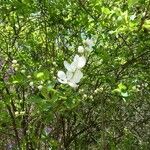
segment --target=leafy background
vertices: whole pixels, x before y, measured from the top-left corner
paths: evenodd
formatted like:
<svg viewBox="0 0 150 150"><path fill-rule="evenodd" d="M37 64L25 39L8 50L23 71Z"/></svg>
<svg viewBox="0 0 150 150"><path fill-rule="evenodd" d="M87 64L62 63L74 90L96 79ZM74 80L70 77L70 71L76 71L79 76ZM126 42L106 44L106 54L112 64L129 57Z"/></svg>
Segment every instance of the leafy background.
<svg viewBox="0 0 150 150"><path fill-rule="evenodd" d="M149 83L150 79L149 75L150 55L150 0L54 0L0 0L0 7L0 83L0 149L55 149L68 149L83 150L92 149L114 150L118 149L123 150L134 150L132 149L146 150L150 150L150 145L149 141L150 137L150 92ZM78 46L82 45L83 38L93 38L96 42L88 59L86 66L83 71L85 76L80 83L79 88L75 90L66 85L61 85L57 80L57 71L63 69L63 60L71 60L73 56L77 51ZM14 59L18 63L11 63ZM42 89L38 90L41 85ZM33 86L30 85L33 81Z"/></svg>

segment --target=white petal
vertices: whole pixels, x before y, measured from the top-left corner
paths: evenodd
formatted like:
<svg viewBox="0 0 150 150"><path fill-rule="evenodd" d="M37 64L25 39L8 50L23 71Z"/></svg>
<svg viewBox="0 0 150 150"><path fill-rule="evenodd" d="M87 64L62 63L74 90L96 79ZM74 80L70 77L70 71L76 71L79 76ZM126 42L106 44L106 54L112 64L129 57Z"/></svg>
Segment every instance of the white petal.
<svg viewBox="0 0 150 150"><path fill-rule="evenodd" d="M80 69L81 68L85 66L86 62L86 58L83 56L80 57L79 55L75 55L73 62L76 66L76 68Z"/></svg>
<svg viewBox="0 0 150 150"><path fill-rule="evenodd" d="M78 61L78 67L79 69L85 66L86 62L86 58L83 56L79 58Z"/></svg>
<svg viewBox="0 0 150 150"><path fill-rule="evenodd" d="M64 61L64 65L67 70L70 71L71 71L71 65L66 61Z"/></svg>
<svg viewBox="0 0 150 150"><path fill-rule="evenodd" d="M83 73L79 70L76 70L71 80L70 81L70 82L75 83L79 83L82 77L83 77Z"/></svg>
<svg viewBox="0 0 150 150"><path fill-rule="evenodd" d="M79 86L77 84L72 82L68 82L68 86L69 85L74 88L77 88Z"/></svg>
<svg viewBox="0 0 150 150"><path fill-rule="evenodd" d="M67 80L69 80L73 77L73 73L68 71L67 70L66 75Z"/></svg>
<svg viewBox="0 0 150 150"><path fill-rule="evenodd" d="M71 65L71 72L74 72L77 68L77 62L72 62Z"/></svg>
<svg viewBox="0 0 150 150"><path fill-rule="evenodd" d="M94 44L93 40L88 38L89 39L87 39L83 42L90 48L91 48L95 45Z"/></svg>
<svg viewBox="0 0 150 150"><path fill-rule="evenodd" d="M66 74L62 71L58 71L57 75L59 79L60 78L61 80L65 80L66 78Z"/></svg>
<svg viewBox="0 0 150 150"><path fill-rule="evenodd" d="M66 84L67 82L66 74L62 71L58 71L57 75L58 77L58 81L61 83Z"/></svg>
<svg viewBox="0 0 150 150"><path fill-rule="evenodd" d="M75 58L74 56L73 62L77 63L80 57L79 55L75 55Z"/></svg>
<svg viewBox="0 0 150 150"><path fill-rule="evenodd" d="M67 80L62 80L58 78L58 80L60 83L67 84Z"/></svg>
<svg viewBox="0 0 150 150"><path fill-rule="evenodd" d="M77 66L75 62L74 62L70 64L66 61L64 61L64 65L66 69L70 72L74 72L76 70L76 66Z"/></svg>

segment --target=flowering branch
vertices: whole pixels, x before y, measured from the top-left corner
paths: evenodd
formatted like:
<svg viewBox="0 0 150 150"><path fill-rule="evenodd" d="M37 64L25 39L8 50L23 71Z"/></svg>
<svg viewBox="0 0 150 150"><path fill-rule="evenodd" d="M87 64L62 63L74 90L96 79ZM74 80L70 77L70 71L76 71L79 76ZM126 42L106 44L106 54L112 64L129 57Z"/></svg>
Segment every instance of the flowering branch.
<svg viewBox="0 0 150 150"><path fill-rule="evenodd" d="M75 56L72 63L70 64L66 61L64 61L64 66L66 69L67 70L66 73L63 71L62 70L58 71L57 75L58 77L58 81L63 84L67 84L74 88L77 88L78 86L78 84L83 76L83 72L82 74L81 69L85 66L86 62L86 53L88 53L92 51L92 47L94 46L93 40L91 39L87 39L83 41L83 45L85 46L79 46L78 49L78 53L80 53L80 57L77 53Z"/></svg>

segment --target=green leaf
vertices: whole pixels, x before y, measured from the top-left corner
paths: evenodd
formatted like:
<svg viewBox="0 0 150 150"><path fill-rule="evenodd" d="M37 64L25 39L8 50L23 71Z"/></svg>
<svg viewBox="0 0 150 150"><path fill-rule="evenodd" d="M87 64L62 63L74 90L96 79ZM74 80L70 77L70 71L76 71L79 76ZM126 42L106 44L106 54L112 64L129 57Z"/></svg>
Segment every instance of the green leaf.
<svg viewBox="0 0 150 150"><path fill-rule="evenodd" d="M1 90L4 86L4 84L1 80L0 82L0 88Z"/></svg>
<svg viewBox="0 0 150 150"><path fill-rule="evenodd" d="M45 99L49 99L49 93L47 89L45 88L43 88L41 92L41 93L44 97Z"/></svg>
<svg viewBox="0 0 150 150"><path fill-rule="evenodd" d="M110 14L110 12L109 8L103 7L102 8L102 13L106 14L106 15Z"/></svg>
<svg viewBox="0 0 150 150"><path fill-rule="evenodd" d="M43 72L40 72L36 74L36 78L43 78L44 74Z"/></svg>
<svg viewBox="0 0 150 150"><path fill-rule="evenodd" d="M42 70L44 71L37 72L35 73L35 77L39 80L45 80L49 79L49 72L46 70Z"/></svg>
<svg viewBox="0 0 150 150"><path fill-rule="evenodd" d="M131 7L137 3L139 1L137 0L128 0L128 6Z"/></svg>
<svg viewBox="0 0 150 150"><path fill-rule="evenodd" d="M127 89L127 87L122 83L121 82L118 86L118 88L122 91Z"/></svg>
<svg viewBox="0 0 150 150"><path fill-rule="evenodd" d="M15 74L17 75L11 77L10 79L10 83L11 82L14 84L22 84L26 83L25 80L26 82L26 77L20 73Z"/></svg>
<svg viewBox="0 0 150 150"><path fill-rule="evenodd" d="M150 30L150 20L145 20L144 25L143 23L143 28L147 28L145 29Z"/></svg>

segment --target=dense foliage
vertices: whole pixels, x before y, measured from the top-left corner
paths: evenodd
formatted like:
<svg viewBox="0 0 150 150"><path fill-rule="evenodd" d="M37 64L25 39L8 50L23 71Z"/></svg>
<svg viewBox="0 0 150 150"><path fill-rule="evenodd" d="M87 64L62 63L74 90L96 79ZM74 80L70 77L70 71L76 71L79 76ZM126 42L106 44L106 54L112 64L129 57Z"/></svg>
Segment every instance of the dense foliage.
<svg viewBox="0 0 150 150"><path fill-rule="evenodd" d="M86 150L146 150L150 150L150 86L149 88L150 74L150 1L148 0L1 0L0 3L0 91L0 149L45 150L51 149ZM66 84L62 84L58 81L57 76L58 71L65 69L63 63L66 59L70 63L78 52L78 46L84 46L85 39L92 39L94 43L92 50L87 56L86 65L82 69L83 77L79 83L77 88L73 88Z"/></svg>

